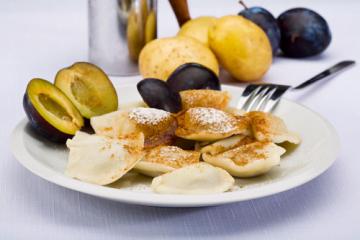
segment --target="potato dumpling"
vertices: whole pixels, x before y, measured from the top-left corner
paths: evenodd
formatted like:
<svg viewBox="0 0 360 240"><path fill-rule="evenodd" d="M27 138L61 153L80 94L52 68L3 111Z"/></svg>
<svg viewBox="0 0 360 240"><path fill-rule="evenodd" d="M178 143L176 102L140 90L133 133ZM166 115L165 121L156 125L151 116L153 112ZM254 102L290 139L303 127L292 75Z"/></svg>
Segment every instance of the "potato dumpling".
<svg viewBox="0 0 360 240"><path fill-rule="evenodd" d="M195 39L207 46L209 46L208 39L208 31L210 27L214 24L217 18L215 17L207 16L203 16L201 17L195 18L188 21L182 26L177 35L178 36L190 37Z"/></svg>
<svg viewBox="0 0 360 240"><path fill-rule="evenodd" d="M225 16L218 19L215 23L209 30L209 41L210 47L215 54L221 65L236 79L242 81L254 81L258 80L266 73L270 66L272 61L272 51L270 43L264 31L255 24L241 16Z"/></svg>
<svg viewBox="0 0 360 240"><path fill-rule="evenodd" d="M141 52L139 58L139 68L141 75L145 78L155 78L163 80L167 80L168 76L179 66L183 64L192 62L201 64L207 67L213 71L218 75L219 71L219 68L217 60L211 50L196 40L186 37L173 37L169 38L165 38L153 40L146 45Z"/></svg>

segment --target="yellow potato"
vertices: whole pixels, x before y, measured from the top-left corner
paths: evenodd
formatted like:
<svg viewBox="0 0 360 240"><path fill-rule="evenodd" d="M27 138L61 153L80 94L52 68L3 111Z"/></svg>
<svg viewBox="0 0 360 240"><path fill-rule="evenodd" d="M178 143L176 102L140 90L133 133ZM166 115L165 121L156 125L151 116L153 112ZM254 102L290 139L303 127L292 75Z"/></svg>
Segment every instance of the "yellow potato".
<svg viewBox="0 0 360 240"><path fill-rule="evenodd" d="M221 65L236 79L242 81L255 81L260 79L268 70L272 61L272 52L270 43L264 31L254 23L240 16L225 16L218 19L214 25L209 30L209 39L210 47L215 54Z"/></svg>
<svg viewBox="0 0 360 240"><path fill-rule="evenodd" d="M210 69L218 75L219 73L219 68L217 60L211 50L196 40L185 37L173 37L169 38L165 38L153 40L146 45L141 52L139 58L139 68L141 75L145 78L157 78L163 80L167 80L168 76L180 65L191 62L202 64Z"/></svg>
<svg viewBox="0 0 360 240"><path fill-rule="evenodd" d="M178 36L192 37L193 38L201 42L207 46L209 46L208 39L208 31L211 26L213 26L217 18L208 16L202 16L204 17L199 17L188 21L182 26L177 35Z"/></svg>

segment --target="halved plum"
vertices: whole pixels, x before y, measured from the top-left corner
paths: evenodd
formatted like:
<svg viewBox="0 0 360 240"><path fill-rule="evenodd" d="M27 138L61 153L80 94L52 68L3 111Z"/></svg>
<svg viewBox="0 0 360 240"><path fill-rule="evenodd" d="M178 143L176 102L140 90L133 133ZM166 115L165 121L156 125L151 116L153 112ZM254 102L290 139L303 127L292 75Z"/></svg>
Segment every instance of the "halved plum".
<svg viewBox="0 0 360 240"><path fill-rule="evenodd" d="M137 89L145 103L150 107L164 110L169 112L176 113L181 110L181 98L179 93L171 91L169 87L166 82L159 79L151 78L147 78L140 81L137 85Z"/></svg>
<svg viewBox="0 0 360 240"><path fill-rule="evenodd" d="M46 80L37 78L31 80L28 84L23 100L23 106L31 126L37 133L54 142L63 142L70 138L84 125L84 121L80 113L62 91Z"/></svg>
<svg viewBox="0 0 360 240"><path fill-rule="evenodd" d="M206 89L221 90L220 82L216 74L210 69L200 64L196 63L185 63L174 70L168 78L167 83L171 90L175 92L178 92L186 90L199 89Z"/></svg>
<svg viewBox="0 0 360 240"><path fill-rule="evenodd" d="M117 110L118 106L118 99L116 91L113 85L106 74L98 67L90 63L84 62L78 62L68 67L60 70L55 77L55 86L62 90L65 94L77 108L80 112L82 116L89 119L94 116L100 115Z"/></svg>

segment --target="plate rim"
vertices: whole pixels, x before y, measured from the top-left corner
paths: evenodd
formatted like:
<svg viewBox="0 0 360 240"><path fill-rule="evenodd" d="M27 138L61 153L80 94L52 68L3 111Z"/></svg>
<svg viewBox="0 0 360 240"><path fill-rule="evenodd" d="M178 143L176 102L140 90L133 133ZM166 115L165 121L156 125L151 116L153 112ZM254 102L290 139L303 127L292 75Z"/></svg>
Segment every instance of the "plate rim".
<svg viewBox="0 0 360 240"><path fill-rule="evenodd" d="M133 192L128 190L116 189L110 187L97 185L79 181L68 177L42 164L33 157L28 151L23 141L24 131L28 121L26 117L19 122L11 134L11 152L19 163L35 175L54 184L73 190L102 198L113 200L125 203L149 206L176 207L195 207L219 205L243 201L260 198L276 194L295 188L308 182L319 176L332 166L339 154L340 148L340 139L338 133L331 123L318 113L299 103L285 99L281 100L300 106L322 120L331 134L333 143L336 148L331 158L320 168L310 168L310 173L305 178L303 175L290 177L286 182L280 181L271 183L271 185L247 190L248 194L242 196L240 191L201 195L182 195L160 194L152 194L151 198L147 197L149 193L137 192ZM117 84L116 87L127 87L137 85L128 82L127 84ZM242 89L243 87L221 84L226 88Z"/></svg>

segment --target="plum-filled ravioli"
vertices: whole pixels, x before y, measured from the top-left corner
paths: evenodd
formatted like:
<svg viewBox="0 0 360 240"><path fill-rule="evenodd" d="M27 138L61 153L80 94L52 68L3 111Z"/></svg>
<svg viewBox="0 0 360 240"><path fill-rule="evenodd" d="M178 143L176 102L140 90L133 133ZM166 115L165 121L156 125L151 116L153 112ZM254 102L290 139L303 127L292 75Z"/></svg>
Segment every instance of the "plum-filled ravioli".
<svg viewBox="0 0 360 240"><path fill-rule="evenodd" d="M117 138L121 138L129 134L143 132L145 139L144 148L150 148L161 145L166 145L171 144L175 136L175 131L177 124L175 117L170 113L159 109L142 107L138 107L133 109L124 111L118 111L91 118L91 125L97 134Z"/></svg>
<svg viewBox="0 0 360 240"><path fill-rule="evenodd" d="M245 115L250 118L251 125L254 136L258 141L270 141L276 143L289 142L295 144L299 144L301 141L300 137L298 134L288 130L283 120L280 118L269 113L262 112L258 111L253 111L255 112L250 112Z"/></svg>
<svg viewBox="0 0 360 240"><path fill-rule="evenodd" d="M196 107L189 109L177 117L178 127L174 133L179 137L191 140L202 141L213 141L225 138L236 134L240 134L249 135L249 123L247 118L239 116L234 116L229 113L213 108Z"/></svg>
<svg viewBox="0 0 360 240"><path fill-rule="evenodd" d="M224 170L222 169L203 162L198 163L190 165L173 171L159 176L154 178L151 185L152 190L157 193L168 194L204 194L219 193L227 191L233 186L234 180L232 176Z"/></svg>
<svg viewBox="0 0 360 240"><path fill-rule="evenodd" d="M196 107L202 107L213 108L221 110L225 110L228 106L229 102L231 98L229 93L227 91L223 91L207 89L197 89L195 90L185 90L180 92L181 99L182 103L182 109L185 110Z"/></svg>
<svg viewBox="0 0 360 240"><path fill-rule="evenodd" d="M202 156L203 160L215 166L220 167L224 169L229 172L232 176L241 177L252 177L260 175L265 173L271 170L275 166L279 164L281 155L285 153L285 149L271 142L261 142L257 141L249 144L243 145L221 153L213 155L209 153L203 153Z"/></svg>
<svg viewBox="0 0 360 240"><path fill-rule="evenodd" d="M93 135L78 131L72 139L67 140L66 146L70 149L67 166L65 172L67 176L83 181L100 185L107 185L117 180L134 167L137 162L141 160L143 153L144 137L142 133L130 135L125 139L117 139L93 134Z"/></svg>
<svg viewBox="0 0 360 240"><path fill-rule="evenodd" d="M208 153L212 155L215 155L226 151L234 148L240 146L255 142L256 141L253 137L244 135L235 135L230 137L229 137L209 144L204 146L200 147L199 151L202 153Z"/></svg>

